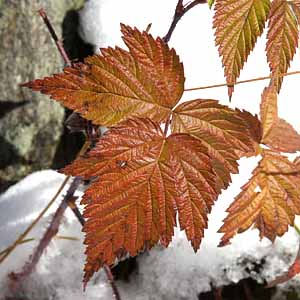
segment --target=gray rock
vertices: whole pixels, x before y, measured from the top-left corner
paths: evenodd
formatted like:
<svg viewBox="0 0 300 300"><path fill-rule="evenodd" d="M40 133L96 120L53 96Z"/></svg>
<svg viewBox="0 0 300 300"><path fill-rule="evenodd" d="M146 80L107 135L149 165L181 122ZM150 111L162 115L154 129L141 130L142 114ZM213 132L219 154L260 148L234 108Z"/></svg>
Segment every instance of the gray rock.
<svg viewBox="0 0 300 300"><path fill-rule="evenodd" d="M25 88L21 88L19 84L62 71L63 62L42 20L38 14L39 8L44 7L56 30L58 35L61 36L61 25L67 11L78 8L83 5L84 0L0 0L0 39L1 43L0 50L0 185L6 182L15 182L32 171L50 167L62 133L64 114L64 110L59 104L45 96Z"/></svg>

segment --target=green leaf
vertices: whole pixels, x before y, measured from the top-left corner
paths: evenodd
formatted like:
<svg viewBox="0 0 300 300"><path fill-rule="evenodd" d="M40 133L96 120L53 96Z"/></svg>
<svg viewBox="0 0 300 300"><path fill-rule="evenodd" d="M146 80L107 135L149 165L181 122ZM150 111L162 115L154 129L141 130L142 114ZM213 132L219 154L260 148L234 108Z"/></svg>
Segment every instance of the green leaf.
<svg viewBox="0 0 300 300"><path fill-rule="evenodd" d="M211 9L214 3L214 0L208 0L208 4L210 9Z"/></svg>

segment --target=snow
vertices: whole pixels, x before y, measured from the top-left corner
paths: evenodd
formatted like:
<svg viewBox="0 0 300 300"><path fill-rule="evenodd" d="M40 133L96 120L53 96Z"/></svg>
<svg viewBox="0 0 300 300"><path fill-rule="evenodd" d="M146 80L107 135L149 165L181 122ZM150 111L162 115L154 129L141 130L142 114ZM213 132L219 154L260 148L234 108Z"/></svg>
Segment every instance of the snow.
<svg viewBox="0 0 300 300"><path fill-rule="evenodd" d="M164 249L159 246L146 253L142 254L138 259L138 273L131 276L130 283L118 281L117 285L124 300L181 299L197 299L197 295L201 292L210 291L211 285L216 286L228 284L250 276L261 282L272 279L277 275L282 273L292 261L298 246L299 238L293 228L282 238L278 239L273 246L267 239L259 241L257 230L251 230L236 237L233 241L232 245L222 248L217 247L220 236L217 232L225 215L224 208L232 201L232 195L240 190L237 186L242 184L241 177L245 179L250 176L249 168L246 163L255 163L256 157L241 161L240 176L234 175L234 184L225 191L219 199L210 216L210 222L200 250L195 254L187 241L183 232L177 231L174 240L168 249ZM36 300L46 299L65 300L82 299L101 300L112 299L111 289L107 283L104 272L100 271L89 284L85 293L82 289L82 268L85 259L84 254L83 237L80 226L69 210L58 234L65 236L78 237L78 241L54 239L39 263L36 272L22 284L22 291L29 299ZM0 204L1 212L0 227L0 250L8 246L15 239L46 204L59 187L64 179L64 175L50 170L33 173L11 188L0 197ZM32 252L36 242L31 242L19 246L2 264L0 270L0 300L8 290L7 272L20 270ZM61 196L50 212L32 232L28 237L41 237L57 205L61 200ZM299 279L295 279L285 286L299 284ZM254 268L261 263L261 270L258 275ZM83 193L79 191L76 195L80 197Z"/></svg>
<svg viewBox="0 0 300 300"><path fill-rule="evenodd" d="M222 248L216 247L221 237L217 232L226 214L225 210L239 192L242 185L247 182L259 158L243 158L240 162L240 175L233 175L233 183L219 198L209 218L209 227L205 232L205 236L200 250L195 254L182 233L177 230L174 240L168 249L163 249L159 246L138 258L138 273L132 275L129 283L117 282L123 300L180 299L197 299L197 294L210 290L211 285L217 286L231 283L250 276L261 282L272 279L286 270L296 254L300 238L292 227L285 236L277 239L273 245L265 239L260 242L257 230L251 230L237 236L233 240L232 245ZM68 212L58 234L77 237L81 241L72 241L55 239L42 257L37 269L23 285L23 292L31 300L40 299L70 300L89 299L112 299L111 289L102 270L89 284L84 294L82 290L82 267L84 263L84 247L82 243L83 235L76 219ZM117 44L123 46L119 29L120 22L143 29L152 22L151 33L155 35L163 35L167 32L177 0L155 0L149 1L127 0L88 0L81 14L82 34L87 41L95 45L95 49ZM217 50L214 45L213 32L211 26L213 12L205 5L199 5L190 11L179 23L169 44L175 48L185 66L186 87L200 86L224 82L223 72ZM15 239L44 207L57 190L65 176L50 169L30 175L0 196L0 251L10 245ZM279 114L299 130L299 113L297 109L293 109L298 100L296 91L298 76L290 76L285 78L279 102ZM253 113L258 113L260 96L267 82L261 81L236 86L231 105L248 110ZM17 271L26 261L36 244L36 240L17 247L16 251L4 261L0 268L0 300L4 297L7 287L6 274L11 271ZM250 56L240 78L245 79L269 74L264 52L265 36L258 40L255 51ZM184 93L183 100L202 98L218 99L224 104L228 105L227 88L222 88L211 89ZM35 228L29 236L39 238L47 226L54 210L61 199L60 197L50 211ZM300 57L298 52L290 70L296 70ZM282 286L286 288L300 283L297 278ZM262 266L258 275L254 269L257 264Z"/></svg>

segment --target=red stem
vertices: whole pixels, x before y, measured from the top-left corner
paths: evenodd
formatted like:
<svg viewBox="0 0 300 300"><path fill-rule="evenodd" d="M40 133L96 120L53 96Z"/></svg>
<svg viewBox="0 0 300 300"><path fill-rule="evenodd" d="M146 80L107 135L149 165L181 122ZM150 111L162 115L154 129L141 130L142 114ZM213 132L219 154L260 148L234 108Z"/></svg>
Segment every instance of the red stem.
<svg viewBox="0 0 300 300"><path fill-rule="evenodd" d="M186 13L191 9L197 5L207 3L207 0L195 0L185 6L183 4L183 0L178 0L172 22L167 33L164 38L163 37L164 42L168 43L175 29L177 24L184 15Z"/></svg>
<svg viewBox="0 0 300 300"><path fill-rule="evenodd" d="M72 65L71 61L68 56L65 50L61 41L59 40L57 35L44 9L42 7L39 11L39 13L48 29L50 33L52 38L54 41L56 45L58 50L60 53L66 65L70 66Z"/></svg>

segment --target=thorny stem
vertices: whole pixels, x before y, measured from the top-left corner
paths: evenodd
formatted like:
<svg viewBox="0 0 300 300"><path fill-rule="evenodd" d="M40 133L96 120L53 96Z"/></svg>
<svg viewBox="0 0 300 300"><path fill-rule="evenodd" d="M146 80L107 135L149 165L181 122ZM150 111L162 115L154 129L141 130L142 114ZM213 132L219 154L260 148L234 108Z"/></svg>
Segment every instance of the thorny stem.
<svg viewBox="0 0 300 300"><path fill-rule="evenodd" d="M213 291L214 299L216 300L220 300L224 299L222 297L222 293L223 287L218 287L220 288L214 288Z"/></svg>
<svg viewBox="0 0 300 300"><path fill-rule="evenodd" d="M300 71L292 71L294 72L281 73L276 75L272 75L261 77L254 78L245 80L238 81L235 83L225 83L212 85L204 86L197 87L184 89L185 92L190 91L200 90L205 89L215 88L228 86L233 85L231 86L235 85L252 82L265 80L270 79L274 79L282 77L300 74Z"/></svg>
<svg viewBox="0 0 300 300"><path fill-rule="evenodd" d="M111 268L106 264L105 263L104 268L105 272L107 276L109 282L111 286L113 291L113 295L116 300L121 300L121 298L119 292L115 283L113 275L111 271Z"/></svg>
<svg viewBox="0 0 300 300"><path fill-rule="evenodd" d="M245 281L244 280L242 284L243 286L244 294L246 298L246 300L253 300L252 293L250 288L247 282Z"/></svg>
<svg viewBox="0 0 300 300"><path fill-rule="evenodd" d="M51 36L55 43L57 47L57 48L61 55L64 61L67 66L71 66L72 65L71 61L68 56L65 50L61 41L59 40L57 35L44 9L42 7L39 11L39 13L48 29L49 33L50 31Z"/></svg>
<svg viewBox="0 0 300 300"><path fill-rule="evenodd" d="M75 178L68 190L66 195L62 201L61 204L56 211L52 220L46 232L43 237L40 241L39 244L30 258L30 262L26 263L22 270L19 274L14 274L10 277L17 281L25 277L31 273L34 269L38 262L44 250L48 245L54 236L57 234L60 222L65 210L68 206L68 202L75 200L73 196L81 180L79 178ZM46 208L49 208L51 204L55 201L65 185L70 177L71 176L67 176L65 180L49 203ZM90 145L90 141L86 141L82 148L77 156L78 157L85 153ZM37 219L35 219L33 223L36 224L40 219L46 211L46 209L44 209ZM7 255L14 249L7 251ZM19 241L23 241L24 237L22 234L22 239ZM16 244L20 238L14 243Z"/></svg>
<svg viewBox="0 0 300 300"><path fill-rule="evenodd" d="M184 15L186 13L195 6L199 4L203 4L208 2L205 0L195 0L185 6L183 4L183 0L178 0L172 22L167 33L164 38L163 37L164 42L168 43L170 39L177 24Z"/></svg>

